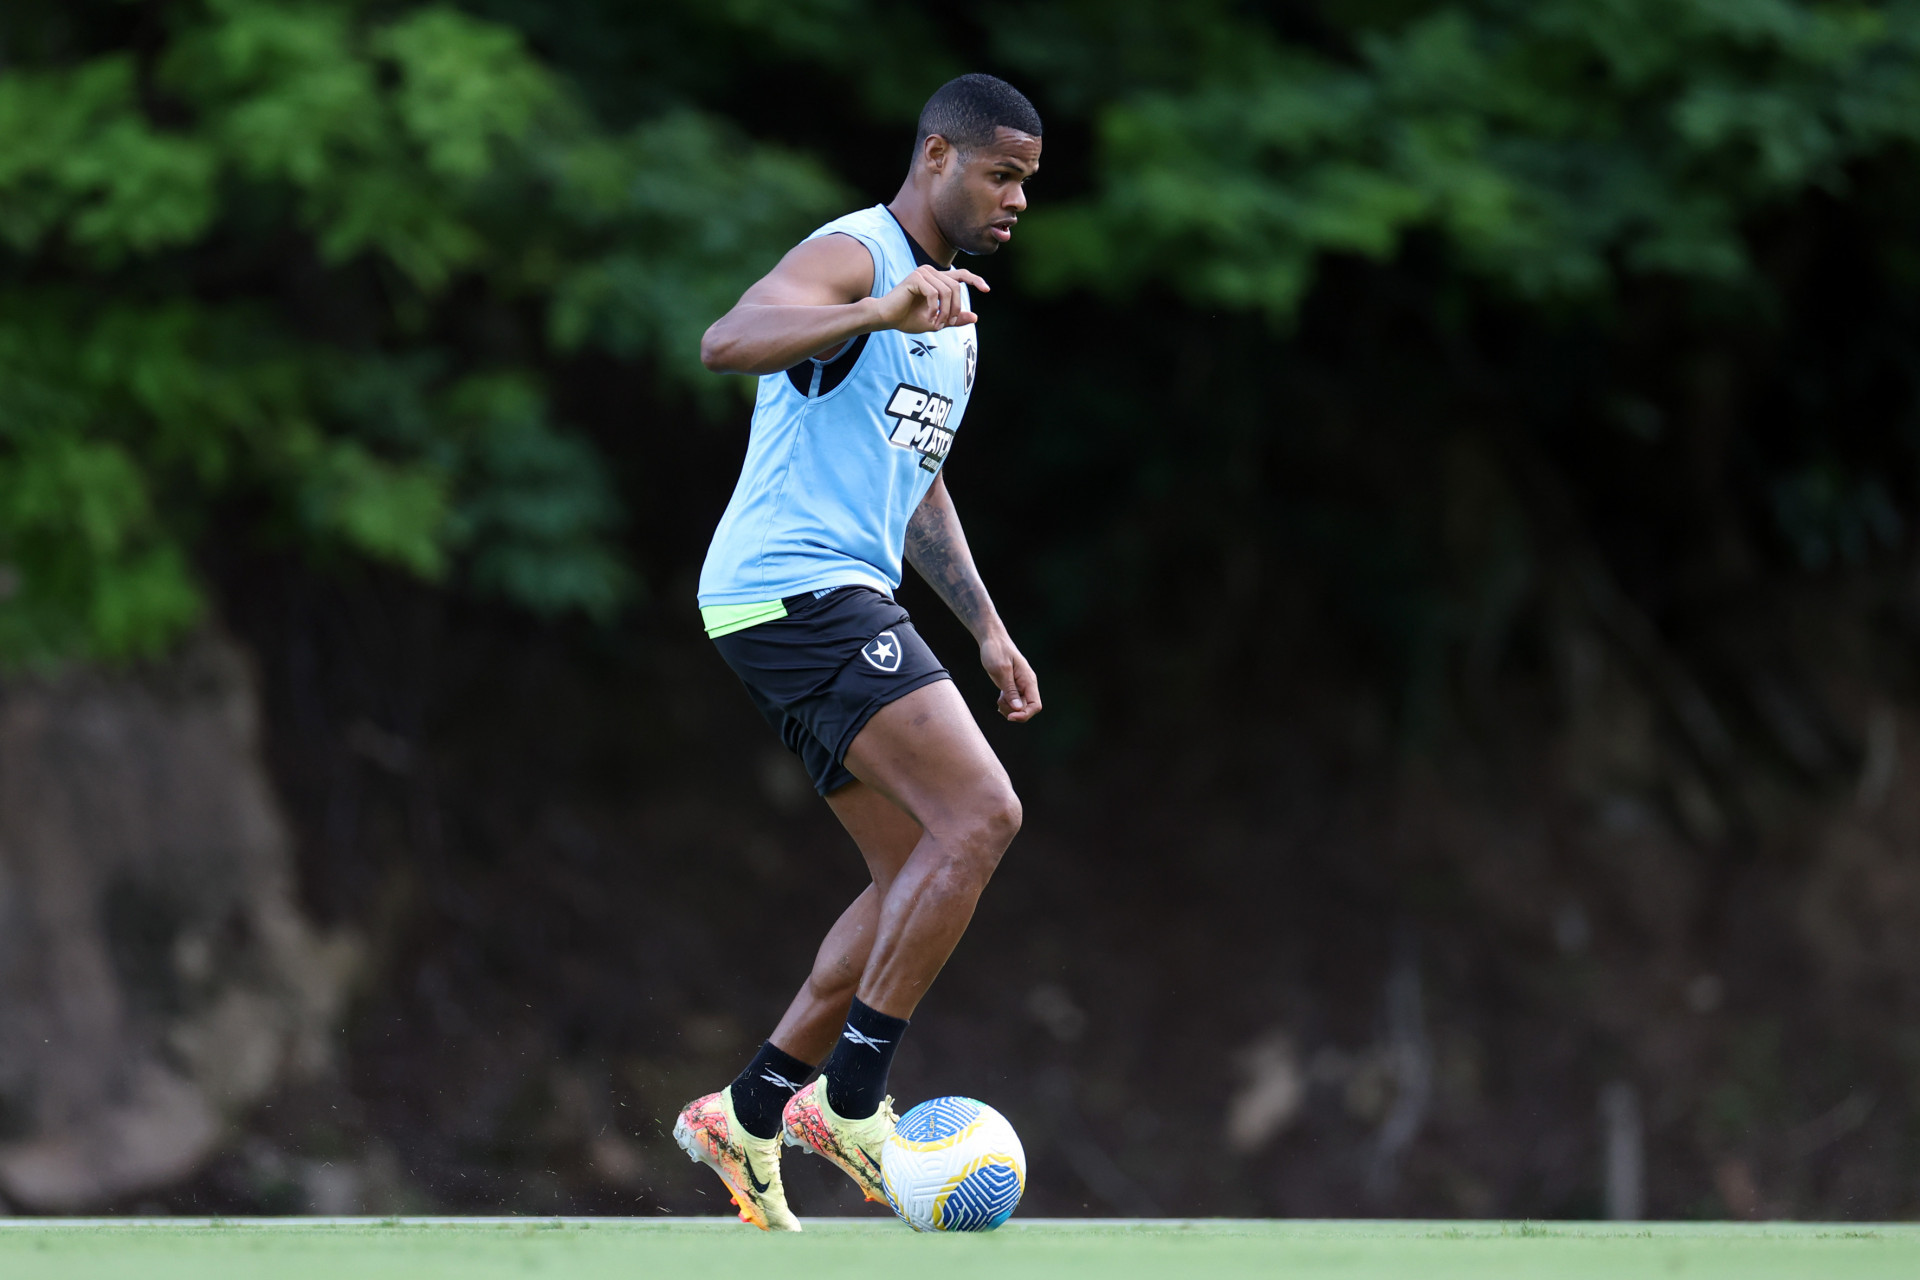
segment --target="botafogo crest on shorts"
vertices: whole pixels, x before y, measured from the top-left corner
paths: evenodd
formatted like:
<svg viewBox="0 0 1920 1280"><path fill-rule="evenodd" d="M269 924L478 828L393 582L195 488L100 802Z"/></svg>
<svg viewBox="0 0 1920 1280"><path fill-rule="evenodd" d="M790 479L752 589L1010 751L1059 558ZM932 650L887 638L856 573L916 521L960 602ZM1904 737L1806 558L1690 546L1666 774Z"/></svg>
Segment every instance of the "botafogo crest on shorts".
<svg viewBox="0 0 1920 1280"><path fill-rule="evenodd" d="M855 779L842 763L848 747L876 711L910 692L950 676L914 627L906 610L888 597L864 587L850 586L787 599L787 615L715 638L715 647L741 680L755 706L802 761L816 790L824 796Z"/></svg>

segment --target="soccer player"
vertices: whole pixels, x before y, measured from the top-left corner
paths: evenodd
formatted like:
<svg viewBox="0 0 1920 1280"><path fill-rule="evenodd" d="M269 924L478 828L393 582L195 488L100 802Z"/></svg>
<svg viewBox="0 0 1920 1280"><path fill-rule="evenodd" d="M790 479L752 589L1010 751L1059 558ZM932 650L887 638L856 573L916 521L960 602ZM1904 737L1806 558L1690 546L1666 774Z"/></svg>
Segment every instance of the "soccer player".
<svg viewBox="0 0 1920 1280"><path fill-rule="evenodd" d="M744 1221L765 1229L800 1230L784 1199L779 1142L811 1149L847 1171L870 1200L884 1201L878 1158L895 1119L886 1090L888 1069L913 1012L964 932L982 890L1021 823L1020 801L950 678L894 598L905 557L973 634L1005 720L1024 723L1042 709L1036 676L1007 634L976 569L941 471L973 390L978 350L970 289L989 290L980 276L951 266L957 251L986 256L1010 240L1041 154L1041 120L1028 100L1004 80L975 73L944 84L924 106L909 171L894 200L829 222L795 248L704 335L701 359L714 372L760 375L747 456L702 568L698 597L707 633L858 846L872 879L828 932L805 983L760 1051L729 1087L688 1104L675 1123L676 1141L725 1180Z"/></svg>

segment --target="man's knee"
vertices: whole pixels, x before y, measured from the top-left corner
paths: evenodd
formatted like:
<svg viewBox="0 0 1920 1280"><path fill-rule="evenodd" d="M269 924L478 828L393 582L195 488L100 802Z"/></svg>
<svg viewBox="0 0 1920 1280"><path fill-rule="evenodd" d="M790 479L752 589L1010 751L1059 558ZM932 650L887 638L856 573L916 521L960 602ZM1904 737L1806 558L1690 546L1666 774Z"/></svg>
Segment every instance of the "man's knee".
<svg viewBox="0 0 1920 1280"><path fill-rule="evenodd" d="M1023 803L1009 785L1004 788L993 806L990 818L990 824L1003 849L1018 833L1023 823L1024 815Z"/></svg>
<svg viewBox="0 0 1920 1280"><path fill-rule="evenodd" d="M986 859L989 871L1017 834L1023 821L1023 810L1020 800L1009 784L1003 782L982 787L968 800L963 821L962 843L974 857Z"/></svg>

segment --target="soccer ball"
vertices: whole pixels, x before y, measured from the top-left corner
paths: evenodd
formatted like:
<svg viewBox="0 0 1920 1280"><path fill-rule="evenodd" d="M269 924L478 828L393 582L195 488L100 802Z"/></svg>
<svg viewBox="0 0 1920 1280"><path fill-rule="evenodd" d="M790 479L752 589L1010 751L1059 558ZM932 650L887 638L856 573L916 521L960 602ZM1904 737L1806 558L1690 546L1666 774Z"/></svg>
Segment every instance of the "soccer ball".
<svg viewBox="0 0 1920 1280"><path fill-rule="evenodd" d="M899 1217L920 1231L990 1231L1002 1225L1012 1214L1024 1191L1025 1161L1022 1145L1011 1124L998 1111L976 1100L963 1097L943 1097L920 1103L901 1118L881 1154L882 1183L889 1203Z"/></svg>

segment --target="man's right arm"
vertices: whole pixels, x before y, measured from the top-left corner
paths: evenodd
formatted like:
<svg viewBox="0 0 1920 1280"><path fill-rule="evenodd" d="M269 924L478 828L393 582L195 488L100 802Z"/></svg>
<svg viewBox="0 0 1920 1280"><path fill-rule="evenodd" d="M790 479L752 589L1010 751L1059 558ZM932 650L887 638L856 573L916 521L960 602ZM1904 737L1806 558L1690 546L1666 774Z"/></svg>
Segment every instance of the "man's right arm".
<svg viewBox="0 0 1920 1280"><path fill-rule="evenodd" d="M985 282L967 271L940 272L922 265L883 298L871 298L874 264L865 246L846 235L828 235L796 245L768 275L746 291L738 303L706 331L701 344L701 362L713 372L760 375L784 370L811 356L828 356L854 337L886 328L920 333L978 319L959 305L961 282L986 290Z"/></svg>

